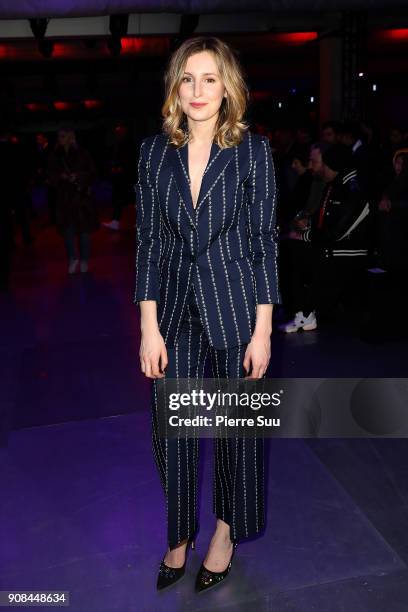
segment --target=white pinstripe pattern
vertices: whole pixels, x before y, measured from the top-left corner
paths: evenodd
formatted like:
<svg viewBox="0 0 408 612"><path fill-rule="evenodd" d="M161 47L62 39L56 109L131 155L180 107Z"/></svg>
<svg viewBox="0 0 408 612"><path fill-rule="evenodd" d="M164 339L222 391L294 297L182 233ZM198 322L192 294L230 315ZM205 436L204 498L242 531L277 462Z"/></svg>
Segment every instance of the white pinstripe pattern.
<svg viewBox="0 0 408 612"><path fill-rule="evenodd" d="M213 269L210 254L210 243L207 250L207 259L209 267L212 280L212 286L214 293L215 301L219 317L219 323L224 342L226 345L226 336L221 313L219 297ZM211 197L209 194L209 213L208 217L209 221L208 235L212 235L211 223L212 215L212 208Z"/></svg>
<svg viewBox="0 0 408 612"><path fill-rule="evenodd" d="M184 181L191 185L179 151L177 156L182 172L169 165L163 138L146 139L142 144L139 162L138 205L138 229L137 276L134 300L156 299L158 303L159 325L170 355L174 355L173 369L176 378L203 376L206 355L211 349L211 361L218 376L242 376L242 349L250 337L255 304L280 302L277 274L277 245L274 231L276 191L272 158L267 140L249 134L244 143L226 154L224 150L212 148L213 155L203 173L206 177L195 212L190 205ZM262 486L258 476L264 474L259 448L256 444L253 455L245 439L220 439L215 440L214 456L213 505L218 517L231 524L232 537L243 537L259 531L263 524ZM178 437L176 441L160 440L157 435L157 388L153 384L152 437L153 452L165 493L169 542L172 546L196 529L197 485L199 440ZM191 288L200 313L200 332L192 327L192 312L188 300ZM197 253L197 262L190 262L191 252Z"/></svg>
<svg viewBox="0 0 408 612"><path fill-rule="evenodd" d="M203 289L200 274L199 269L197 269L197 279L199 284L199 288L201 300L201 304L203 309L206 323L206 327L209 331L208 314L206 304L204 297ZM210 344L213 344L212 336L210 331L206 332L208 333L209 339ZM195 291L195 288L193 284L194 289Z"/></svg>
<svg viewBox="0 0 408 612"><path fill-rule="evenodd" d="M170 322L169 327L165 336L165 342L167 342L169 329L170 329L170 325L174 315L178 297L179 292L179 288L180 274L183 256L182 248L179 253L179 257L177 274L176 289L175 302L174 300L173 309L170 318ZM179 236L181 237L180 221L181 215L181 208L179 208L177 220L177 225Z"/></svg>
<svg viewBox="0 0 408 612"><path fill-rule="evenodd" d="M165 470L166 460L165 455L157 437L157 424L156 426L157 418L157 388L156 381L153 379L152 384L153 400L152 421L151 425L152 429L152 444L154 457L158 466L158 469L162 485L164 489L166 488L165 477Z"/></svg>
<svg viewBox="0 0 408 612"><path fill-rule="evenodd" d="M225 475L223 458L220 459L220 453L221 447L219 438L215 438L214 441L215 461L214 472L214 479L213 484L214 496L213 500L214 512L217 512L217 489L218 487L221 497L221 518L226 522L230 522L226 520L228 508L228 515L231 507L230 504L228 486ZM212 362L215 356L216 361L217 377L221 379L218 364L218 351L212 351ZM226 505L224 491L224 481L228 499L228 505L226 510ZM221 468L222 466L223 476L221 473ZM216 486L219 482L219 487Z"/></svg>
<svg viewBox="0 0 408 612"><path fill-rule="evenodd" d="M276 303L281 301L277 273L277 247L276 232L273 228L275 219L276 189L272 158L267 140L249 133L242 145L223 150L212 145L212 155L204 173L207 178L202 184L194 219L192 204L187 202L188 190L180 181L190 186L188 174L179 149L175 150L177 167L169 164L171 148L164 137L147 139L142 144L139 165L143 169L143 161L150 174L139 178L139 204L137 270L134 303L144 299L157 299L159 327L168 346L175 343L179 331L189 288L192 282L200 296L200 307L210 344L220 349L250 341L251 331L251 309L258 303ZM231 297L224 267L235 258L241 259L251 252L250 270L236 264L241 290ZM209 247L218 236L218 254L213 262L213 251ZM197 253L197 262L192 265L188 258L193 248ZM197 226L189 233L185 231L187 223L186 213L191 224ZM204 218L214 237L210 236L202 224ZM228 300L221 300L223 288L227 289ZM222 207L213 206L216 201L223 201ZM211 306L210 290L216 302ZM198 239L197 245L193 243L192 236ZM224 327L219 335L220 321ZM203 269L203 256L207 264ZM251 283L246 282L251 275Z"/></svg>
<svg viewBox="0 0 408 612"><path fill-rule="evenodd" d="M190 187L190 179L188 171L185 166L181 157L179 149L177 149L176 153L185 178L189 186L189 194L191 194ZM178 189L178 187L177 186L178 195L180 199L181 204L183 205L184 209L188 216L191 223L195 222L194 221L190 213L189 207L187 201L186 203L181 193Z"/></svg>
<svg viewBox="0 0 408 612"><path fill-rule="evenodd" d="M214 439L213 510L215 515L231 525L231 535L233 539L247 537L261 530L264 522L262 519L263 501L260 495L263 490L258 478L258 470L264 467L258 453L262 448L254 445L252 456L247 453L246 440L238 438L234 439L218 438ZM197 488L199 439L180 438L179 434L170 447L166 438L166 478L162 484L165 490L170 549L194 533L197 526ZM197 381L204 373L204 368L207 352L211 349L211 364L214 376L219 378L238 377L243 376L242 361L246 345L220 350L210 347L201 321L198 330L196 320L193 339L192 312L188 303L184 323L177 345L169 351L169 362L174 364L174 374L178 380L192 375ZM164 467L156 452L155 459L161 472ZM234 445L235 469L231 469L233 465L230 450ZM252 510L252 517L250 522L248 511L250 502ZM153 440L157 439L153 429ZM169 505L173 510L169 515ZM173 471L169 472L170 463Z"/></svg>
<svg viewBox="0 0 408 612"><path fill-rule="evenodd" d="M274 164L269 145L265 141L264 145L265 149L265 156L268 165L267 176L267 194L268 198L271 190L273 199L272 205L273 215L271 213L268 228L268 232L271 232L272 239L271 242L271 246L273 253L273 260L278 261L278 245L279 237L278 230L274 227L276 217L277 199L278 192L276 182ZM274 274L276 287L279 288L278 267L274 265ZM272 182L272 186L270 191L269 184L270 179ZM269 165L272 165L272 171L269 171Z"/></svg>
<svg viewBox="0 0 408 612"><path fill-rule="evenodd" d="M236 211L238 211L238 221L236 225L236 235L239 246L239 255L242 259L244 252L241 236L241 219L240 217L243 210L244 192L241 193L241 201L239 211L238 210L238 200L237 196L239 185L239 179L240 175L239 168L239 161L238 152L236 148L235 153L235 158L236 180L236 186L234 196L234 204L233 219L235 219Z"/></svg>
<svg viewBox="0 0 408 612"><path fill-rule="evenodd" d="M187 485L187 532L190 533L191 532L190 525L190 515L191 501L190 482L191 482L189 466L190 462L189 459L189 444L188 440L187 431L186 432L185 442L186 454L186 463ZM188 322L188 333L187 356L187 369L188 377L191 377L192 368L191 367L191 349L192 327L191 315L190 310L188 305L186 317ZM195 448L193 449L192 464L193 474L195 469ZM189 417L191 417L189 412ZM194 512L196 511L194 507Z"/></svg>
<svg viewBox="0 0 408 612"><path fill-rule="evenodd" d="M223 175L225 171L225 166L221 172L220 172L208 191L201 198L197 203L196 210L197 215L203 203L209 196L215 188L216 187L219 180Z"/></svg>
<svg viewBox="0 0 408 612"><path fill-rule="evenodd" d="M235 439L235 465L234 469L233 490L233 501L232 503L234 509L238 503L237 496L236 486L237 480L238 458L238 436ZM233 512L232 517L232 532L235 533L237 532L236 514L237 513Z"/></svg>
<svg viewBox="0 0 408 612"><path fill-rule="evenodd" d="M167 221L165 215L161 215L162 222L162 226L161 233L165 236L164 241L162 252L162 257L160 267L160 289L164 280L163 271L163 267L166 262L166 259L168 255L167 250L167 245L171 243L171 232L174 235L173 231L170 224L168 217L168 208L169 196L172 183L172 176L169 181L167 190L166 195L165 206L165 210L167 214ZM166 287L166 298L167 300L168 288L168 284ZM167 227L169 231L164 231L163 226ZM173 246L174 248L174 241Z"/></svg>
<svg viewBox="0 0 408 612"><path fill-rule="evenodd" d="M234 193L234 205L229 226L227 227L226 234L226 241L229 261L232 259L230 243L230 236L232 233L234 224L236 224L236 233L239 234L239 231L238 231L240 220L237 221L237 213L239 216L237 205L237 198ZM239 170L239 165L237 159L236 161L235 165L237 174L238 174ZM239 248L240 258L242 255L242 245L239 241ZM237 175L237 181L236 187L237 189L239 179ZM241 202L241 207L243 200L243 195L242 193ZM225 224L225 219L223 222L223 227ZM237 158L237 152L234 153Z"/></svg>
<svg viewBox="0 0 408 612"><path fill-rule="evenodd" d="M169 182L169 186L166 194L165 207L165 217L169 226L171 234L171 238L169 242L171 245L171 249L169 257L169 260L172 260L176 242L176 237L174 231L170 222L169 213L169 198L170 188L173 180L173 176L171 176ZM168 300L168 296L170 280L170 276L171 275L167 274L167 279L165 292L164 297L164 304L160 318L159 325L161 325L163 321L167 307ZM163 260L163 266L164 264L166 260Z"/></svg>
<svg viewBox="0 0 408 612"><path fill-rule="evenodd" d="M154 229L154 217L156 213L156 204L155 199L154 188L150 185L152 202L151 213L150 229L149 238L150 242L147 259L148 263L148 266L146 274L145 295L146 300L149 293L149 289L150 271L151 261L150 261L154 245L153 235ZM156 140L155 139L151 148L149 152L149 156L147 162L148 173L150 174L150 164L151 156ZM142 207L143 209L143 196L141 192L141 197Z"/></svg>
<svg viewBox="0 0 408 612"><path fill-rule="evenodd" d="M243 274L242 270L238 261L235 262L238 268L240 275L240 281L241 287L244 297L245 305L245 309L248 325L249 333L251 334L252 332L251 319L250 315L248 302L246 297L244 284L243 279Z"/></svg>
<svg viewBox="0 0 408 612"><path fill-rule="evenodd" d="M182 321L184 314L186 301L188 296L187 293L186 293L183 300L182 311L183 314L181 316L178 320L177 325L176 332L175 334L177 338L177 336L179 331L180 325ZM188 278L187 282L189 285L190 279L192 268L192 264L189 268L188 273Z"/></svg>
<svg viewBox="0 0 408 612"><path fill-rule="evenodd" d="M229 301L230 299L231 311L233 318L236 331L237 339L237 344L240 345L240 335L235 309L231 289L230 281L227 270L221 241L219 241L220 256L221 258L227 286ZM223 231L224 227L226 212L225 184L225 179L223 175L222 179L223 187L222 209L223 213L221 228L220 231ZM211 219L211 214L212 206L211 195L209 195L210 200L209 203L209 219ZM220 321L222 329L223 334L225 337L225 331L223 326L220 312ZM210 266L211 264L210 257L208 252L208 258Z"/></svg>
<svg viewBox="0 0 408 612"><path fill-rule="evenodd" d="M270 291L267 276L265 265L266 251L262 240L260 241L263 256L262 263L262 267L264 272L265 278L268 301L271 301ZM256 190L256 160L254 163L254 180L253 201L254 201ZM266 171L265 176L265 197L268 198L268 177ZM260 227L263 228L263 207L261 204L260 209L260 217L261 215L260 223ZM266 164L267 167L267 156L265 156ZM263 146L265 147L265 142L263 142Z"/></svg>
<svg viewBox="0 0 408 612"><path fill-rule="evenodd" d="M248 537L249 532L248 532L247 499L246 473L246 440L243 436L242 441L243 459L242 464L243 476L244 496L243 494L244 514L245 535Z"/></svg>
<svg viewBox="0 0 408 612"><path fill-rule="evenodd" d="M243 249L241 233L239 230L240 228L240 223L239 225L240 220L240 218L239 220L236 227L236 237L238 242L239 250L239 256L241 259L244 255L244 249ZM242 215L242 207L239 211L239 217Z"/></svg>
<svg viewBox="0 0 408 612"><path fill-rule="evenodd" d="M159 180L160 175L160 171L162 167L168 147L167 144L163 149L160 160L158 166L156 176L155 186L156 188L156 193L158 192ZM150 150L149 161L149 168L150 166L151 154L153 149Z"/></svg>
<svg viewBox="0 0 408 612"><path fill-rule="evenodd" d="M215 156L207 165L204 171L203 175L205 175L218 158L221 152L221 150L219 150Z"/></svg>
<svg viewBox="0 0 408 612"><path fill-rule="evenodd" d="M261 242L263 255L262 266L265 278L266 289L269 303L273 301L272 300L269 286L268 277L265 264L266 256L266 251L262 240ZM262 205L260 208L260 214L261 216L260 223L261 229L263 226L263 214L264 210ZM267 175L265 179L267 186L268 177L267 179Z"/></svg>

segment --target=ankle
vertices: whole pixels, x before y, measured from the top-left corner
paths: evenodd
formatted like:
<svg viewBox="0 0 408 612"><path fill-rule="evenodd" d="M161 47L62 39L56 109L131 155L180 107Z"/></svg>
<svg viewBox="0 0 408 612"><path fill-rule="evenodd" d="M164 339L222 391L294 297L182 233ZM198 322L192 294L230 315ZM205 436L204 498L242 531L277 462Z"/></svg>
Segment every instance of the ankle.
<svg viewBox="0 0 408 612"><path fill-rule="evenodd" d="M185 540L179 543L174 547L171 550L169 546L168 549L168 553L175 553L183 551L186 548L188 541L186 538Z"/></svg>
<svg viewBox="0 0 408 612"><path fill-rule="evenodd" d="M214 535L222 539L227 541L231 541L230 536L230 526L222 520L218 519L217 522L216 529Z"/></svg>
<svg viewBox="0 0 408 612"><path fill-rule="evenodd" d="M216 530L212 537L212 543L222 544L223 546L227 546L231 544L232 544L231 537L230 539L230 535L228 532L218 531Z"/></svg>
<svg viewBox="0 0 408 612"><path fill-rule="evenodd" d="M164 558L165 564L175 567L181 567L184 563L186 558L187 550L187 544L188 540L186 540L175 547L171 549L169 547Z"/></svg>

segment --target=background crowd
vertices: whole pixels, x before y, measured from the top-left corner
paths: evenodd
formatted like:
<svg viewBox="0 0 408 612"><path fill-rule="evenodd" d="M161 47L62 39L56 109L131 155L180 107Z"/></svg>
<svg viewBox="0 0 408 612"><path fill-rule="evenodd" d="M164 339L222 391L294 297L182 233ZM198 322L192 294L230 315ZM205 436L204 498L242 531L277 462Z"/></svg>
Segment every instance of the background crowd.
<svg viewBox="0 0 408 612"><path fill-rule="evenodd" d="M380 137L375 126L368 123L327 121L319 130L309 125L296 125L289 121L273 128L253 121L251 129L268 137L273 154L278 192L276 233L279 240L280 281L283 304L275 310L279 327L283 332L312 331L325 321L347 311L362 323L362 329L369 330L371 336L379 337L385 321L395 327L403 317L408 304L405 279L408 268L408 243L406 239L408 216L408 131L396 125ZM88 272L91 253L91 234L98 230L120 231L123 209L135 204L134 185L137 179L137 162L140 138L135 138L131 125L120 120L96 142L69 125L63 125L56 133L17 134L6 126L0 126L0 168L2 196L0 200L0 288L2 292L12 291L13 252L41 238L33 232L33 221L37 215L34 195L40 188L46 196L48 224L56 230L65 244L68 274ZM101 210L95 184L100 178L111 184L110 210Z"/></svg>

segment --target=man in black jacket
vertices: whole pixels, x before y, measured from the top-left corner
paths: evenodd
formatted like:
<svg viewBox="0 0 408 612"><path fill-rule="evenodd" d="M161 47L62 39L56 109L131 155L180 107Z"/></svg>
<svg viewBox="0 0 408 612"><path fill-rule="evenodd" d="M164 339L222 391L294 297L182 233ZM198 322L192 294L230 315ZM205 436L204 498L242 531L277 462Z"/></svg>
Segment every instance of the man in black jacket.
<svg viewBox="0 0 408 612"><path fill-rule="evenodd" d="M295 297L296 313L293 320L280 327L284 332L293 332L302 329L306 331L317 328L316 310L318 315L325 316L335 307L340 297L346 292L352 292L367 265L368 243L368 226L369 204L358 182L356 169L352 169L352 162L349 149L345 145L337 144L322 152L322 165L319 171L326 185L322 195L321 205L311 218L311 227L303 231L290 232L289 237L311 243L313 250L313 260L312 281L309 287L299 286Z"/></svg>

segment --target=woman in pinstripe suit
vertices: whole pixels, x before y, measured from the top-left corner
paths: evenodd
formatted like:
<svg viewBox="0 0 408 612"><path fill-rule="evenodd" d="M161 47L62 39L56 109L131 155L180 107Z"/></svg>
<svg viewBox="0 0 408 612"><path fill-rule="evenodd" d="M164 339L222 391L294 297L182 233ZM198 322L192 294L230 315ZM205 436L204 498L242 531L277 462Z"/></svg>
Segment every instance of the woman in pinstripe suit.
<svg viewBox="0 0 408 612"><path fill-rule="evenodd" d="M196 507L198 439L163 439L158 436L156 380L164 376L174 378L202 377L208 351L214 378L244 377L258 379L264 376L270 357L273 303L280 303L277 273L276 208L276 190L273 162L267 139L251 133L243 120L248 98L248 91L235 55L225 43L215 37L195 37L184 42L171 57L165 77L166 96L163 108L163 133L143 140L140 151L137 196L137 243L135 303L139 304L141 316L140 369L152 380L152 433L154 454L166 498L168 541L168 550L160 565L157 585L160 589L176 582L184 573L188 540L192 540L197 529ZM262 530L264 523L263 439L218 439L214 441L213 511L216 517L216 528L196 581L196 590L201 591L221 582L228 574L237 540L251 536Z"/></svg>

